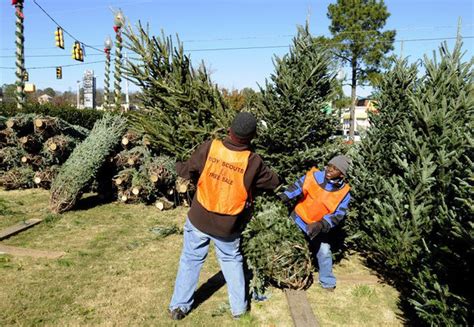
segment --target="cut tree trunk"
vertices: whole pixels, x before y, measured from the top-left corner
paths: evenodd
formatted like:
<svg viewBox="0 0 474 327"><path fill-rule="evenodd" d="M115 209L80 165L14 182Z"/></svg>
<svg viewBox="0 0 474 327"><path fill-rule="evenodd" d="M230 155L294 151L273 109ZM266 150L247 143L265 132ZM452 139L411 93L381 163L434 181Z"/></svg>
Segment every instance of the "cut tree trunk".
<svg viewBox="0 0 474 327"><path fill-rule="evenodd" d="M29 153L38 153L42 146L41 142L38 139L32 135L27 135L19 138L18 142L23 149Z"/></svg>
<svg viewBox="0 0 474 327"><path fill-rule="evenodd" d="M35 119L34 120L34 129L35 133L39 134L44 138L42 139L49 138L60 133L60 129L61 123L60 119L59 119L55 117L39 117Z"/></svg>
<svg viewBox="0 0 474 327"><path fill-rule="evenodd" d="M7 120L6 124L7 128L11 129L15 131L19 137L30 134L34 131L33 120L33 115L29 114L25 115L18 115Z"/></svg>
<svg viewBox="0 0 474 327"><path fill-rule="evenodd" d="M155 208L156 206L160 211L172 209L174 207L174 203L164 197L159 197L155 203Z"/></svg>
<svg viewBox="0 0 474 327"><path fill-rule="evenodd" d="M48 167L43 170L35 172L35 174L33 180L36 185L44 189L50 189L51 184L54 178L57 174L59 170L59 167L55 165Z"/></svg>
<svg viewBox="0 0 474 327"><path fill-rule="evenodd" d="M195 188L196 187L192 184L191 180L183 179L185 178L178 177L176 180L176 189L178 193L185 193L189 191L193 191Z"/></svg>
<svg viewBox="0 0 474 327"><path fill-rule="evenodd" d="M21 157L21 162L23 165L27 165L31 166L36 170L40 168L44 165L44 159L42 156L38 155L31 154L27 154Z"/></svg>
<svg viewBox="0 0 474 327"><path fill-rule="evenodd" d="M132 131L127 131L125 135L122 138L121 142L122 146L126 149L129 149L139 144L137 144L140 140L140 135Z"/></svg>

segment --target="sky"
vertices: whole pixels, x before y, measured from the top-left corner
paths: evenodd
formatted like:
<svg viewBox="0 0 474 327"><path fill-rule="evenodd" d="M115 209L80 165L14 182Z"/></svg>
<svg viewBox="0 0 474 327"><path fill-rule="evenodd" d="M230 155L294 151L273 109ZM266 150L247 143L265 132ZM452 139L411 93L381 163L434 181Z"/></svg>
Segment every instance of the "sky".
<svg viewBox="0 0 474 327"><path fill-rule="evenodd" d="M35 3L39 5L67 31L83 43L102 49L105 38L109 35L114 38L112 9L121 9L132 26L138 22L149 23L152 34L159 35L162 29L166 35L178 35L183 42L185 51L190 54L192 62L196 67L202 60L211 73L212 80L220 86L230 89L240 89L248 87L258 90L258 85L263 85L274 71L273 60L275 56L282 56L287 54L298 25L303 25L309 17L311 34L330 36L328 28L327 7L336 0L242 0L238 1L222 0L193 1L189 0L126 0L114 1L92 0L73 1L55 0L25 0L25 66L29 73L29 78L40 90L49 87L60 91L75 90L86 69L92 69L97 78L97 87L102 89L104 78L104 55L92 49L86 48L85 64L68 67L64 66L79 63L71 58L72 38L65 34L65 50L55 47L54 32L57 26ZM403 39L403 55L408 56L410 61L415 61L426 54L430 56L442 41L433 39L443 39L456 37L459 18L461 18L461 34L464 38L465 59L469 60L474 54L474 0L385 0L390 15L385 28L397 30L394 54L401 55L401 44ZM15 11L9 0L0 2L0 85L15 82L15 45ZM63 80L57 80L55 66L63 66ZM357 95L362 97L370 94L371 88L359 88ZM135 85L129 84L130 91L139 90ZM345 94L350 95L349 87L344 87ZM455 40L448 40L448 45L453 46ZM122 91L127 86L122 81Z"/></svg>

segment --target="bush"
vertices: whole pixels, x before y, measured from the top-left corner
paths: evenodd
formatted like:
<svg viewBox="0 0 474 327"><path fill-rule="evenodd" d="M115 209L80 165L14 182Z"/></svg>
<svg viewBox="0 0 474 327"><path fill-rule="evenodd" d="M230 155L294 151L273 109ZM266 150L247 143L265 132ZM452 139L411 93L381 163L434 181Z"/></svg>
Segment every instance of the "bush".
<svg viewBox="0 0 474 327"><path fill-rule="evenodd" d="M48 104L47 105L33 104L27 104L22 110L18 110L15 104L4 104L0 103L0 116L10 117L22 113L33 113L56 117L60 118L73 125L76 125L91 129L96 121L103 117L104 112L92 109L78 109L72 106L63 106L61 107Z"/></svg>

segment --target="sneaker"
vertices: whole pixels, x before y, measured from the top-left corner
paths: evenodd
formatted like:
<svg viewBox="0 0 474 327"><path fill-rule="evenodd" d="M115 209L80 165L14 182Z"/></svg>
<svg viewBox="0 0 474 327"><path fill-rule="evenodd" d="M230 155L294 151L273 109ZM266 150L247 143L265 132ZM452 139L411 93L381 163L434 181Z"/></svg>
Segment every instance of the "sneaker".
<svg viewBox="0 0 474 327"><path fill-rule="evenodd" d="M233 319L238 320L244 316L247 312L247 311L240 314L231 316L233 317Z"/></svg>
<svg viewBox="0 0 474 327"><path fill-rule="evenodd" d="M182 320L186 315L180 308L176 308L172 310L169 310L171 320Z"/></svg>
<svg viewBox="0 0 474 327"><path fill-rule="evenodd" d="M329 292L334 292L336 287L335 285L334 287L330 287L324 288L323 286L323 289Z"/></svg>

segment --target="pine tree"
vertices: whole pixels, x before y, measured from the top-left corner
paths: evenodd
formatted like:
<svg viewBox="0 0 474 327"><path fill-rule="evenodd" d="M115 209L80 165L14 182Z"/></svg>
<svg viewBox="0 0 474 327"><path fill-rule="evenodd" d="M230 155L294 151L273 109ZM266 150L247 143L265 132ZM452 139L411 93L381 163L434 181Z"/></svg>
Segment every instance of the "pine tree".
<svg viewBox="0 0 474 327"><path fill-rule="evenodd" d="M280 203L266 203L260 204L261 208L256 216L247 225L243 233L242 248L247 264L253 275L250 285L251 290L257 294L263 294L267 285L272 284L280 288L305 289L311 285L313 268L309 248L303 234L292 220L288 218L288 210Z"/></svg>
<svg viewBox="0 0 474 327"><path fill-rule="evenodd" d="M80 197L82 193L97 175L98 171L104 164L107 158L118 145L126 129L126 120L120 116L106 115L95 123L94 127L87 138L76 147L66 162L61 167L60 171L53 181L51 188L50 207L52 211L60 213L68 210L72 208Z"/></svg>
<svg viewBox="0 0 474 327"><path fill-rule="evenodd" d="M409 67L404 60L398 62L389 73L384 76L378 92L379 114L371 118L373 125L359 149L358 156L354 159L353 206L355 219L348 220L349 225L359 248L373 265L395 283L414 310L419 320L425 324L450 325L472 323L472 310L468 308L473 299L468 289L473 253L472 195L473 173L473 127L474 98L472 62L462 62L461 47L459 43L451 53L444 44L440 48L441 60L424 58L425 75L418 78L415 67Z"/></svg>
<svg viewBox="0 0 474 327"><path fill-rule="evenodd" d="M141 88L141 100L148 113L138 113L132 115L132 123L137 131L146 135L159 154L169 155L180 160L187 158L197 146L210 137L226 133L233 115L223 98L217 86L212 81L203 63L196 69L192 66L190 58L184 52L182 43L178 40L175 48L171 37L167 37L162 33L161 37L157 36L150 36L148 29L139 24L136 32L129 26L125 33L128 39L125 46L137 55L140 61L129 61L124 69L127 78L136 84Z"/></svg>
<svg viewBox="0 0 474 327"><path fill-rule="evenodd" d="M275 72L266 83L265 88L260 87L261 97L257 107L257 113L262 121L255 143L264 160L270 164L287 182L292 182L301 174L312 166L325 162L328 157L334 154L334 150L327 151L326 144L328 139L334 132L336 128L336 121L334 117L325 113L324 108L333 95L334 74L330 70L331 61L328 53L310 33L308 25L304 27L298 27L298 32L288 53L281 58L276 57L274 61Z"/></svg>

